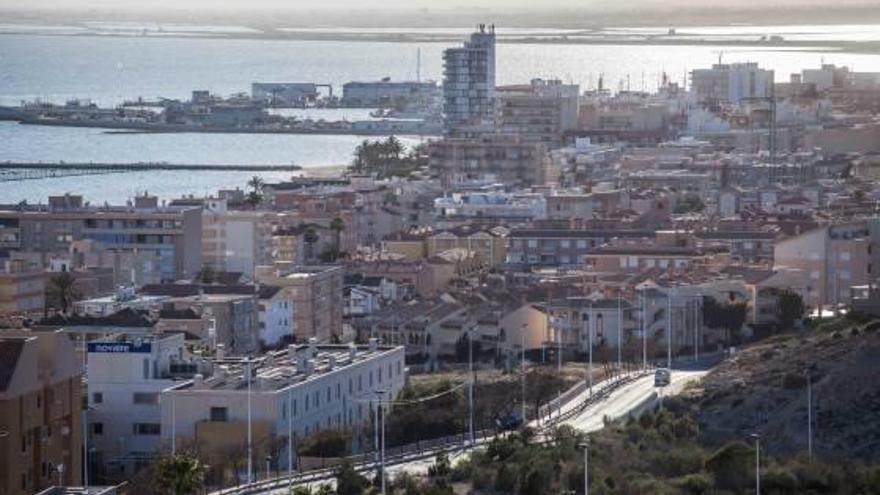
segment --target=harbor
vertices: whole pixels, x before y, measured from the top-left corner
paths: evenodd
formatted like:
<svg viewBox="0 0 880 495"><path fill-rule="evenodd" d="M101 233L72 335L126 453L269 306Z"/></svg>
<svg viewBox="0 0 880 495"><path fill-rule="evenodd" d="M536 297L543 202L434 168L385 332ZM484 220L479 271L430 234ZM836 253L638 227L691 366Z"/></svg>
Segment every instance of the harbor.
<svg viewBox="0 0 880 495"><path fill-rule="evenodd" d="M204 171L249 172L257 173L268 172L288 172L301 171L303 167L296 165L247 165L225 164L174 164L166 162L110 163L74 163L58 162L54 163L34 162L1 162L0 167L0 183L39 179L72 177L121 173L156 171Z"/></svg>
<svg viewBox="0 0 880 495"><path fill-rule="evenodd" d="M385 79L375 82L350 82L345 84L342 98L333 95L332 85L311 83L253 83L251 93L238 93L224 98L204 90L193 90L189 100L165 98L147 99L140 97L128 100L115 107L102 107L88 100L71 99L62 104L51 103L38 100L24 101L18 106L0 106L0 119L28 125L83 127L154 133L195 132L214 133L303 134L332 135L380 136L396 134L431 136L443 134L439 103L439 89L434 82L394 82ZM334 120L303 118L278 112L279 109L311 109L370 109L370 118L350 120L343 118Z"/></svg>

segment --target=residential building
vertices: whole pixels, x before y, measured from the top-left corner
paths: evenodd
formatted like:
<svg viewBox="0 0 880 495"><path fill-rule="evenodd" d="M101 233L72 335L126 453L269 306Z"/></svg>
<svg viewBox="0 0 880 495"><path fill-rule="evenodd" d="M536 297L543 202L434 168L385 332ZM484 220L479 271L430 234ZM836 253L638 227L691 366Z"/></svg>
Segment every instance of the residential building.
<svg viewBox="0 0 880 495"><path fill-rule="evenodd" d="M288 299L286 294L280 287L261 285L258 289L259 304L258 310L260 340L263 346L274 346L286 341L292 341L295 334L294 324L295 320L294 315L295 310L293 302Z"/></svg>
<svg viewBox="0 0 880 495"><path fill-rule="evenodd" d="M495 36L494 27L481 24L478 32L473 33L463 46L445 50L443 55L444 73L443 87L445 126L447 133L454 134L473 131L490 131L494 128L496 75L495 68Z"/></svg>
<svg viewBox="0 0 880 495"><path fill-rule="evenodd" d="M757 63L745 63L723 64L713 64L712 69L697 69L691 72L692 86L699 102L713 104L738 104L748 99L767 98L773 94L774 76L774 71L759 68Z"/></svg>
<svg viewBox="0 0 880 495"><path fill-rule="evenodd" d="M39 252L48 255L55 253L67 253L72 243L82 239L90 239L100 243L103 248L124 252L136 252L145 257L146 265L138 268L155 273L158 278L169 281L193 277L202 267L202 216L200 207L159 207L157 197L145 195L137 197L133 204L121 207L99 207L84 205L82 196L49 197L48 205L0 207L0 238L5 240L0 246L18 250Z"/></svg>
<svg viewBox="0 0 880 495"><path fill-rule="evenodd" d="M253 426L253 442L255 454L272 439L284 439L292 429L298 440L323 430L357 428L369 424L380 400L392 402L407 380L403 346L379 346L374 339L368 346L344 345L319 345L313 342L266 354L256 358L228 358L215 360L213 377L197 375L191 380L169 387L163 391L160 399L163 442L169 444L174 431L179 442L196 440L208 452L217 452L229 447L246 449L249 417ZM276 461L286 467L289 453L284 449Z"/></svg>
<svg viewBox="0 0 880 495"><path fill-rule="evenodd" d="M431 168L440 171L443 183L448 187L459 187L474 183L488 184L502 183L508 186L520 186L543 185L546 179L546 145L531 142L518 135L487 134L470 138L451 137L428 143L429 161Z"/></svg>
<svg viewBox="0 0 880 495"><path fill-rule="evenodd" d="M801 271L802 277L801 285L807 287L807 298L804 303L812 309L849 303L852 297L852 287L866 285L875 281L877 266L877 248L878 234L875 221L859 221L821 227L777 242L774 251L774 269L796 269Z"/></svg>
<svg viewBox="0 0 880 495"><path fill-rule="evenodd" d="M151 334L135 336L119 335L87 341L88 397L88 442L90 449L91 472L97 474L103 469L112 474L129 476L155 458L163 448L159 399L162 390L173 385L176 379L187 379L200 372L204 372L206 368L187 352L184 343L184 333Z"/></svg>
<svg viewBox="0 0 880 495"><path fill-rule="evenodd" d="M73 485L82 483L82 363L67 335L59 331L25 331L5 330L0 335L0 451L0 493L7 495L29 495L54 485Z"/></svg>
<svg viewBox="0 0 880 495"><path fill-rule="evenodd" d="M550 149L557 148L565 142L565 134L578 129L579 95L579 86L563 84L560 80L551 80L533 79L529 85L502 86L496 89L497 107L496 130L501 133L523 136L526 140L543 143Z"/></svg>
<svg viewBox="0 0 880 495"><path fill-rule="evenodd" d="M4 258L0 255L0 315L9 316L13 315L22 316L42 313L46 303L46 287L47 275L40 264L32 260L24 259Z"/></svg>
<svg viewBox="0 0 880 495"><path fill-rule="evenodd" d="M513 229L508 236L509 242L507 262L513 264L554 265L575 265L584 263L588 254L615 238L637 239L650 238L654 237L654 232L649 230L564 230L542 229Z"/></svg>
<svg viewBox="0 0 880 495"><path fill-rule="evenodd" d="M306 341L311 338L317 338L319 342L328 342L334 337L342 336L343 296L343 287L344 271L342 267L329 265L315 266L306 266L289 263L276 263L272 265L260 266L257 270L257 279L258 283L280 287L295 309L293 319L294 340L298 342Z"/></svg>

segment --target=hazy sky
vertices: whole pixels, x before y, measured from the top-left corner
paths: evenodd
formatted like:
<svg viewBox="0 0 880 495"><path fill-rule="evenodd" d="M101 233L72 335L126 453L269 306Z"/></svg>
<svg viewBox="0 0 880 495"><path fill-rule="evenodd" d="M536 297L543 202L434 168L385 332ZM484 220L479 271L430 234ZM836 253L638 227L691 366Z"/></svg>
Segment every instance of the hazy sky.
<svg viewBox="0 0 880 495"><path fill-rule="evenodd" d="M727 8L736 7L799 5L817 5L868 4L871 0L538 0L334 0L112 0L0 0L0 6L11 9L56 8L76 10L82 9L135 10L168 9L243 10L319 10L352 9L360 10L375 9L404 9L408 10L428 8L433 10L472 9L517 9L540 10L555 8L574 9L629 9L643 7L667 7L685 5L704 9L715 7Z"/></svg>

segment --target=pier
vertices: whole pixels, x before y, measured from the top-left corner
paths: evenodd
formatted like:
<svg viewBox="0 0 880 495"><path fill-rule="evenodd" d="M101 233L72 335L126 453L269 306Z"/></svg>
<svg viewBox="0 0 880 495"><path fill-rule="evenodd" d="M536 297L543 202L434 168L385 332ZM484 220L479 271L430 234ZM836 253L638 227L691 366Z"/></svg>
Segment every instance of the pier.
<svg viewBox="0 0 880 495"><path fill-rule="evenodd" d="M53 163L37 162L0 162L0 182L8 182L82 176L151 171L224 171L247 172L290 172L303 170L301 166L295 165L251 165L229 164L175 164L164 162L108 163L77 163L57 162Z"/></svg>

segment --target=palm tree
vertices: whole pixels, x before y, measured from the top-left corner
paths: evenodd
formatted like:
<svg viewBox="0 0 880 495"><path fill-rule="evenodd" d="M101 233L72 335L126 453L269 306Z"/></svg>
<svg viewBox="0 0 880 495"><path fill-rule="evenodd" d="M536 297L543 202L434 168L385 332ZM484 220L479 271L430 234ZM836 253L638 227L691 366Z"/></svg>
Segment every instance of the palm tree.
<svg viewBox="0 0 880 495"><path fill-rule="evenodd" d="M252 208L256 208L263 200L263 196L262 192L265 184L262 178L258 176L254 176L248 181L247 186L251 188L251 189L247 195L246 202L251 205Z"/></svg>
<svg viewBox="0 0 880 495"><path fill-rule="evenodd" d="M314 227L308 227L305 232L303 237L303 241L305 242L307 247L307 251L306 255L307 259L306 261L310 261L312 259L313 255L314 244L318 241L318 235Z"/></svg>
<svg viewBox="0 0 880 495"><path fill-rule="evenodd" d="M334 250L334 258L338 256L340 252L341 242L341 233L345 227L344 221L339 217L334 217L330 224L330 229L334 231L335 235Z"/></svg>
<svg viewBox="0 0 880 495"><path fill-rule="evenodd" d="M61 306L62 314L67 314L68 310L72 304L75 297L76 297L74 287L76 280L74 276L69 272L61 272L51 278L50 282L58 299Z"/></svg>
<svg viewBox="0 0 880 495"><path fill-rule="evenodd" d="M404 152L404 148L402 144L399 139L392 135L386 140L385 145L385 151L388 157L396 161L400 159L400 155Z"/></svg>
<svg viewBox="0 0 880 495"><path fill-rule="evenodd" d="M159 462L157 478L157 483L163 493L169 493L175 495L193 495L200 492L203 487L205 468L194 456L177 454L164 457Z"/></svg>

